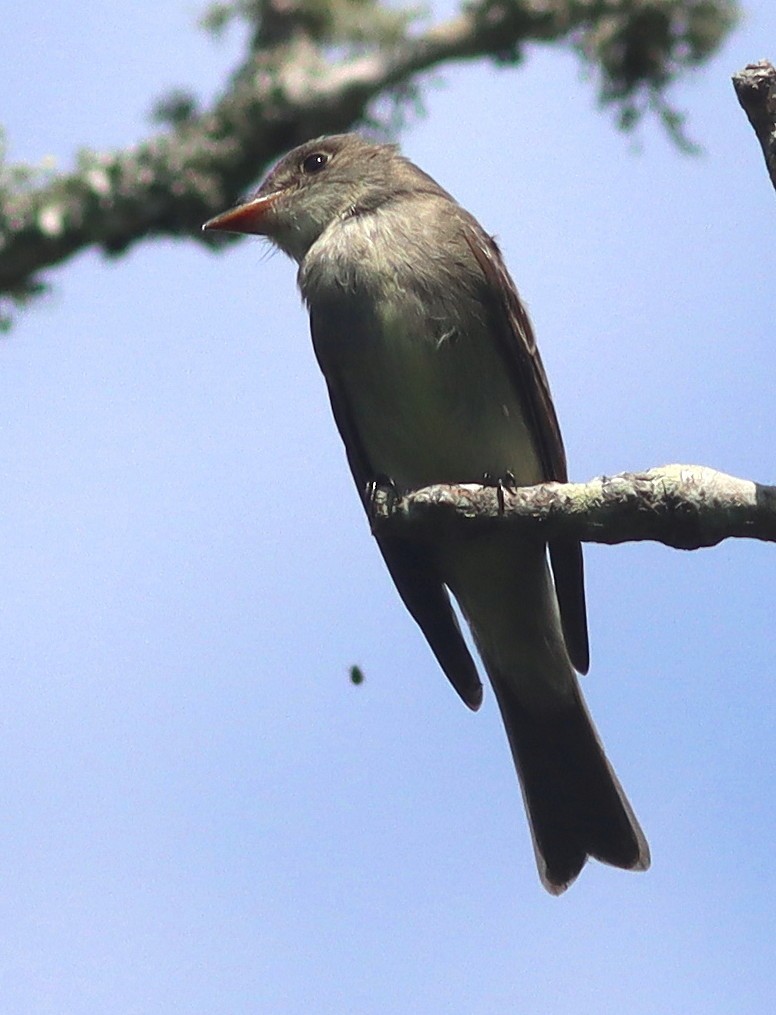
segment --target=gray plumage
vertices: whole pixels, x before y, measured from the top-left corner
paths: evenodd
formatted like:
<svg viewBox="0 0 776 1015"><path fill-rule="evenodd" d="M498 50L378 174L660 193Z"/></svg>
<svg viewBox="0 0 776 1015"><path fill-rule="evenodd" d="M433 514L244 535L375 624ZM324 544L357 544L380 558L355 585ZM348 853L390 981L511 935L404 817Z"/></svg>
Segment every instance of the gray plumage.
<svg viewBox="0 0 776 1015"><path fill-rule="evenodd" d="M352 471L362 497L373 480L390 480L400 492L434 483L471 483L513 477L518 484L567 479L565 455L550 392L528 319L494 241L448 193L394 149L350 134L317 139L294 150L275 167L251 202L208 223L209 227L264 234L299 263L298 284L309 310L313 342ZM541 879L548 890L558 895L574 880L589 855L622 868L644 870L649 864L649 848L588 716L575 671L587 670L588 654L581 549L576 542L550 545L551 574L545 545L516 537L506 530L467 538L442 537L421 547L395 538L377 540L398 589L455 689L472 709L479 706L483 690L448 599L451 590L470 626L501 711L523 793Z"/></svg>

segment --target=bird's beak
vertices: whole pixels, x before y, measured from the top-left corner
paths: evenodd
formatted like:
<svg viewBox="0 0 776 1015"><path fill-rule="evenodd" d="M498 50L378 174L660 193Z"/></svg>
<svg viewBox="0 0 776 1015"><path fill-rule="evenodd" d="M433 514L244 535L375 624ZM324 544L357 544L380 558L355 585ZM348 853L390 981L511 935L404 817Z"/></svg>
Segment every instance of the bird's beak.
<svg viewBox="0 0 776 1015"><path fill-rule="evenodd" d="M247 234L267 235L270 229L271 211L273 205L280 196L280 192L276 192L252 199L210 219L202 227L203 231L215 230Z"/></svg>

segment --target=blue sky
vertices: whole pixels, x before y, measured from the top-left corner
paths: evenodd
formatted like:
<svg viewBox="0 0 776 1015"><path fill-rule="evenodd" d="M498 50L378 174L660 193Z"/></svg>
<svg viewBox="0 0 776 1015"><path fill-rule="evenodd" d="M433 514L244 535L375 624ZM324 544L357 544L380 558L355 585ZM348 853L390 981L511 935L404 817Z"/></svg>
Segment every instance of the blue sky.
<svg viewBox="0 0 776 1015"><path fill-rule="evenodd" d="M586 550L593 665L583 687L607 747L651 842L654 866L640 876L591 865L561 900L540 889L509 753L491 693L477 716L461 706L396 597L367 531L329 412L289 262L250 239L220 257L185 242L144 244L116 263L88 253L54 276L55 293L25 315L1 347L0 673L0 1008L9 1015L336 1013L533 1013L764 1012L774 1004L774 650L775 548L741 541L693 554L647 545ZM497 234L534 319L576 479L675 462L696 462L772 483L776 204L754 136L735 99L728 77L749 60L775 55L776 9L766 0L751 0L746 21L717 58L672 92L706 154L684 158L650 122L632 139L618 135L571 56L533 48L517 71L482 66L444 70L427 88L427 115L403 132L403 149ZM14 55L0 66L10 156L69 165L78 146L121 147L143 137L154 98L178 84L211 96L240 46L236 37L217 43L195 30L196 3L51 5L31 0L14 11ZM360 688L347 681L352 662L367 674Z"/></svg>

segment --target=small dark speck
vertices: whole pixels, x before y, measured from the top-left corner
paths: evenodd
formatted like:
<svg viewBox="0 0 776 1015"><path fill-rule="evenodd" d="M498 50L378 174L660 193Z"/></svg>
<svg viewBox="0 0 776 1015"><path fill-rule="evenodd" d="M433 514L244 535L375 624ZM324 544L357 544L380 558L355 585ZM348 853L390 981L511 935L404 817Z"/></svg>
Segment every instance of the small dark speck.
<svg viewBox="0 0 776 1015"><path fill-rule="evenodd" d="M350 666L349 672L350 680L353 685L359 685L363 683L365 678L362 669L356 665Z"/></svg>

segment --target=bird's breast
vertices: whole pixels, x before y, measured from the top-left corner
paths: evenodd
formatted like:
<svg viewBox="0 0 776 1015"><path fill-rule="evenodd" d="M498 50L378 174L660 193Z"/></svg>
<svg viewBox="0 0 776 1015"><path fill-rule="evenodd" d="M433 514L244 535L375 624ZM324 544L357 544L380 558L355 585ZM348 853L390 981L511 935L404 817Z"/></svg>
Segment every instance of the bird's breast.
<svg viewBox="0 0 776 1015"><path fill-rule="evenodd" d="M373 473L389 477L403 490L436 483L480 482L485 474L501 477L510 471L520 483L539 482L542 474L517 393L512 385L494 340L480 321L461 322L460 315L446 315L423 308L422 302L398 295L364 310L363 305L352 315L337 313L335 322L320 329L325 337L318 352L324 371L335 371L338 389L345 394L353 422Z"/></svg>
<svg viewBox="0 0 776 1015"><path fill-rule="evenodd" d="M374 231L370 234L363 230L350 236L342 228L300 269L300 286L311 313L316 354L323 371L347 400L349 414L373 474L387 476L404 490L435 483L480 482L485 474L499 477L511 472L520 484L541 482L542 472L521 401L469 277L447 278L439 285L439 272L399 237Z"/></svg>

